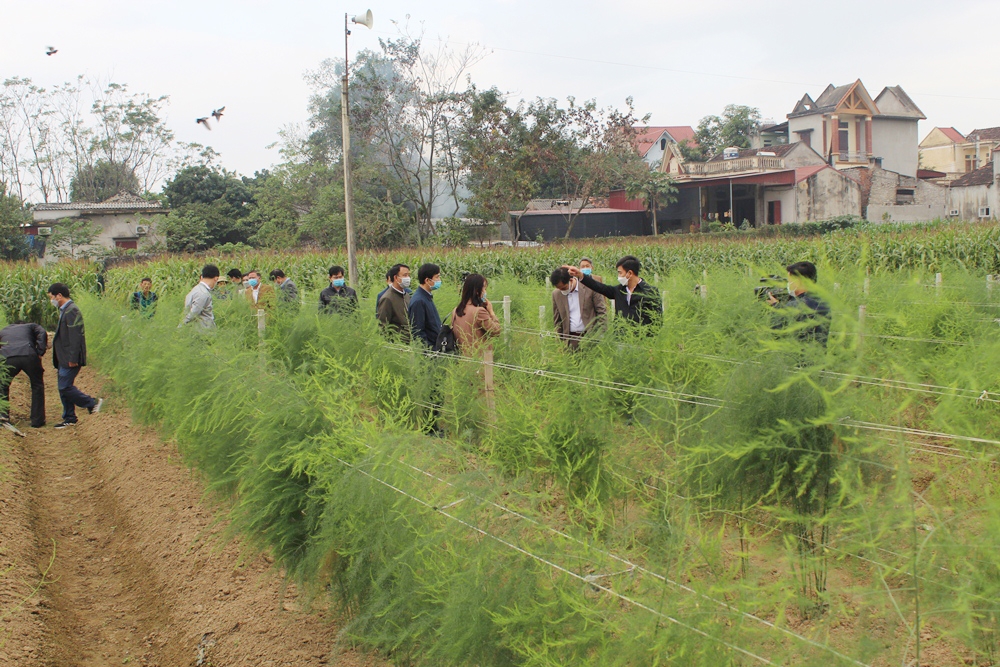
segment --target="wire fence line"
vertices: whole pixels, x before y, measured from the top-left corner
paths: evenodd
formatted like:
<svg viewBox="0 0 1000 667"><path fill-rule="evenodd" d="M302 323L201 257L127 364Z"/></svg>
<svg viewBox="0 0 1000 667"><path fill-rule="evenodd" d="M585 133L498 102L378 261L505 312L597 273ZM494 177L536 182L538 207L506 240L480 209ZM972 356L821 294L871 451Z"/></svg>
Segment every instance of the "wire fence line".
<svg viewBox="0 0 1000 667"><path fill-rule="evenodd" d="M768 665L776 665L767 658L756 654L747 649L722 639L653 608L648 605L597 582L605 577L636 571L646 574L710 601L730 611L824 651L840 659L861 667L870 666L834 649L747 612L742 611L723 601L717 600L659 574L641 567L629 560L595 547L513 510L484 499L480 500L562 537L577 543L628 566L626 570L606 575L582 575L451 514L446 510L458 503L441 506L435 505L335 456L339 463L360 473L429 509L450 519L504 546L617 598L630 605L644 610L728 648ZM409 464L404 464L429 477L454 488L454 485L428 472Z"/></svg>

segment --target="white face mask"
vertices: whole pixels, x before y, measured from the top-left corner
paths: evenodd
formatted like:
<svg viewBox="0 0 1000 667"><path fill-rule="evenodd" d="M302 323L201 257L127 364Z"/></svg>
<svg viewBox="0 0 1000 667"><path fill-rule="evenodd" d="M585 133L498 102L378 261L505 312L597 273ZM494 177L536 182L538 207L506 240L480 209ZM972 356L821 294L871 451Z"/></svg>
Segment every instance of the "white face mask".
<svg viewBox="0 0 1000 667"><path fill-rule="evenodd" d="M795 293L794 286L793 288L793 284L791 281L787 282L787 289L789 293L789 294L794 295Z"/></svg>
<svg viewBox="0 0 1000 667"><path fill-rule="evenodd" d="M618 276L618 281L621 286L627 286L628 282L628 278L625 276Z"/></svg>
<svg viewBox="0 0 1000 667"><path fill-rule="evenodd" d="M401 280L401 286L405 289L409 288L411 283L411 277L407 276L408 277L402 277Z"/></svg>
<svg viewBox="0 0 1000 667"><path fill-rule="evenodd" d="M487 299L487 291L484 289L482 292L481 297L480 297L482 301L486 301Z"/></svg>
<svg viewBox="0 0 1000 667"><path fill-rule="evenodd" d="M49 300L53 307L58 308L59 308L59 303L57 299L53 298Z"/></svg>

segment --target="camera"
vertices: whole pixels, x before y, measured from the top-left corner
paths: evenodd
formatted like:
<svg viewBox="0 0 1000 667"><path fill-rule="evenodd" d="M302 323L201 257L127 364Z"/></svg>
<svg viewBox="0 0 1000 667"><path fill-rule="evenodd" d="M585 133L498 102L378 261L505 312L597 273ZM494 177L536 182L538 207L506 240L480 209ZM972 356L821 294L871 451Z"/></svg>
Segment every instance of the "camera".
<svg viewBox="0 0 1000 667"><path fill-rule="evenodd" d="M778 275L770 275L761 278L759 282L765 284L754 289L754 294L757 299L765 302L769 297L773 297L781 303L786 303L791 299L791 295L785 285L787 281Z"/></svg>

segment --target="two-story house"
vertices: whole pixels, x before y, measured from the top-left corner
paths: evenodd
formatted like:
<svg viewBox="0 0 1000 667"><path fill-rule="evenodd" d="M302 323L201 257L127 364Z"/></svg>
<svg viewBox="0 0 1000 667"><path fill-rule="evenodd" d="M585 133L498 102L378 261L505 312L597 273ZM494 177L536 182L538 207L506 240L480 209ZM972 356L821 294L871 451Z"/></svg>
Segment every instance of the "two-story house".
<svg viewBox="0 0 1000 667"><path fill-rule="evenodd" d="M789 142L803 142L825 158L830 165L840 169L871 165L912 177L916 177L918 166L918 123L926 117L900 86L886 87L874 100L861 81L857 79L854 83L835 87L831 83L815 101L806 93L787 116Z"/></svg>

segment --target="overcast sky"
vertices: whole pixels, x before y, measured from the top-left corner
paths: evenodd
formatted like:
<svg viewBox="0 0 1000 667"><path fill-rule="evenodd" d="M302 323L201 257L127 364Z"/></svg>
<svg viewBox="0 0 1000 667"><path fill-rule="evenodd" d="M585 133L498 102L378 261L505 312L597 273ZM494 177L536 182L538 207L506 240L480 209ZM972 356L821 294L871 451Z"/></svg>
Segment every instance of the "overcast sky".
<svg viewBox="0 0 1000 667"><path fill-rule="evenodd" d="M480 42L489 53L470 73L480 87L498 86L516 99L538 97L596 99L602 106L619 104L632 95L639 114L652 113L652 124L695 126L703 115L719 113L728 102L758 106L765 118L783 119L804 92L816 97L828 83L841 84L861 78L874 98L885 85L902 85L929 119L920 128L921 139L934 126L954 126L965 134L977 127L1000 126L1000 3L996 0L883 0L863 2L700 0L693 2L626 0L615 2L535 0L376 2L366 6L307 0L170 0L0 0L5 37L0 42L0 77L24 76L45 87L64 82L83 74L128 84L132 90L170 97L169 123L180 140L206 143L221 153L224 166L248 174L280 160L276 150L268 148L284 125L305 122L308 90L302 75L325 58L343 55L343 14L374 11L374 31L355 26L350 51L378 47L378 38L394 35L393 20L424 26L427 40L446 39L458 49L468 42ZM193 121L221 105L228 107L223 123L209 133ZM54 57L44 55L48 44L60 49Z"/></svg>

